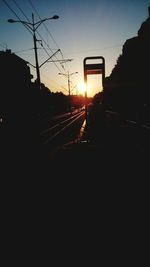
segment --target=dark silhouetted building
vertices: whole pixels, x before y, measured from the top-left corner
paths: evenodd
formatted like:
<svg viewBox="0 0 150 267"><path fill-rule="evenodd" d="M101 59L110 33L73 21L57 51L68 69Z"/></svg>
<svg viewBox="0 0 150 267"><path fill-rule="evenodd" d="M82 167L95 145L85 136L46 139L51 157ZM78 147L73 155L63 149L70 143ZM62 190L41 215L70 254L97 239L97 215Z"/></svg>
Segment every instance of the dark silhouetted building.
<svg viewBox="0 0 150 267"><path fill-rule="evenodd" d="M27 161L32 167L32 162L38 153L39 146L39 137L38 126L36 120L35 115L37 111L36 98L33 92L35 88L33 87L33 83L31 82L32 76L27 62L13 53L11 53L11 50L0 51L0 81L1 85L0 90L0 103L1 127L1 146L2 158L6 157L6 160L10 165L12 161L14 165L16 170L20 167L17 165L27 166Z"/></svg>
<svg viewBox="0 0 150 267"><path fill-rule="evenodd" d="M31 90L31 80L32 76L30 73L30 69L27 62L13 53L12 54L10 49L5 51L0 51L0 81L1 85L0 94L0 113L4 120L10 119L9 118L13 119L18 117L18 112L23 114L28 108L29 101L29 97Z"/></svg>

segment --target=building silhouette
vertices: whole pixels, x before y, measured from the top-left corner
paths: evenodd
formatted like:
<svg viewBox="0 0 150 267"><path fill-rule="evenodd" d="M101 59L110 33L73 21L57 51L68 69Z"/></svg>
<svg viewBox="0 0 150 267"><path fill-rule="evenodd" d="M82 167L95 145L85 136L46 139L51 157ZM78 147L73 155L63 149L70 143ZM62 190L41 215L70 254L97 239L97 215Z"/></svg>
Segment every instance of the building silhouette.
<svg viewBox="0 0 150 267"><path fill-rule="evenodd" d="M26 164L30 162L30 167L36 155L38 156L38 150L40 145L39 140L39 132L38 125L36 120L36 116L38 108L37 102L39 101L39 97L37 100L36 90L36 86L32 86L34 85L31 80L32 76L27 62L13 53L9 50L0 52L0 70L1 76L0 80L1 84L0 95L0 100L1 132L1 149L2 157L6 156L6 160L10 165L12 161L14 165L18 162L21 164ZM16 167L16 171L18 167L17 164Z"/></svg>
<svg viewBox="0 0 150 267"><path fill-rule="evenodd" d="M29 96L31 92L31 80L32 76L30 73L30 69L27 62L13 53L12 54L11 50L7 50L5 51L0 51L0 72L1 76L0 83L1 81L0 98L0 112L2 117L5 122L6 119L8 123L11 118L11 120L16 119L22 114L25 113L28 108L29 100Z"/></svg>

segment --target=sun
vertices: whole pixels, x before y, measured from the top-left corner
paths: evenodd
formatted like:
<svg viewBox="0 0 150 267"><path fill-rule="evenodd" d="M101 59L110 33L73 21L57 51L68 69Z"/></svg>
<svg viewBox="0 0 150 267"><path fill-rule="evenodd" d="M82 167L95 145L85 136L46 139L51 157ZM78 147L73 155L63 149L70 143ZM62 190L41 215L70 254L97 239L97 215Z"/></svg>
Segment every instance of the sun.
<svg viewBox="0 0 150 267"><path fill-rule="evenodd" d="M78 93L79 94L84 94L86 89L85 83L81 82L77 85Z"/></svg>

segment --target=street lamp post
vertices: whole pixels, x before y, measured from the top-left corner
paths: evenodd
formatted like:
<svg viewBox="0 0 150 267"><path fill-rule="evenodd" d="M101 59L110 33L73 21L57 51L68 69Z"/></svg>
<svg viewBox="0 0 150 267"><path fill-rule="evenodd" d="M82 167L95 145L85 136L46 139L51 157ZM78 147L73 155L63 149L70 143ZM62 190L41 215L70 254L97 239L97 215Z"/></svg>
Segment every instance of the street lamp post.
<svg viewBox="0 0 150 267"><path fill-rule="evenodd" d="M38 60L37 47L37 43L36 45L37 41L36 35L35 33L37 29L41 24L47 20L54 19L58 19L59 17L58 15L54 15L53 17L43 19L37 22L34 22L34 15L32 12L32 23L30 22L19 20L8 19L7 21L10 23L20 22L21 23L27 27L28 29L32 31L33 35L34 48L35 54L36 71L37 75L37 83L39 90L41 87L40 73Z"/></svg>
<svg viewBox="0 0 150 267"><path fill-rule="evenodd" d="M69 72L68 70L67 74L63 73L57 73L60 75L65 75L63 76L67 77L68 83L68 91L70 97L71 88L70 90L70 76L74 75L72 74L77 74L78 72L69 73Z"/></svg>

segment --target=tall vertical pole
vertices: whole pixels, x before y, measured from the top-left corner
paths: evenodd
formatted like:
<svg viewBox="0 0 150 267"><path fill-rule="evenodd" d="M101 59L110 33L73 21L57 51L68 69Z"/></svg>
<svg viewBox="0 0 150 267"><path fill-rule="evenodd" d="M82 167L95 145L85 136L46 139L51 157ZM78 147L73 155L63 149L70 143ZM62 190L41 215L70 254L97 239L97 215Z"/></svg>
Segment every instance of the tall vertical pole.
<svg viewBox="0 0 150 267"><path fill-rule="evenodd" d="M84 76L85 90L85 112L86 126L87 124L87 75L84 71Z"/></svg>
<svg viewBox="0 0 150 267"><path fill-rule="evenodd" d="M71 84L70 80L70 76L74 74L77 74L79 72L69 73L69 72L68 70L67 74L62 73L58 73L59 75L63 75L67 77L68 85L68 93L69 97L71 93L71 89L70 82Z"/></svg>
<svg viewBox="0 0 150 267"><path fill-rule="evenodd" d="M69 70L68 72L68 87L69 97L70 95L70 81Z"/></svg>
<svg viewBox="0 0 150 267"><path fill-rule="evenodd" d="M41 89L41 85L40 74L39 67L40 69L38 62L37 46L36 44L37 40L36 37L35 32L37 29L41 24L43 22L50 19L57 19L60 17L56 15L55 15L52 17L41 20L35 23L34 20L34 15L32 12L32 23L27 21L18 20L8 19L8 22L11 23L20 22L25 26L31 31L33 32L33 40L34 44L35 60L36 65L37 81L37 85L39 89ZM41 66L46 62L48 61L45 61Z"/></svg>
<svg viewBox="0 0 150 267"><path fill-rule="evenodd" d="M36 43L37 41L35 33L36 29L35 28L34 19L34 15L32 12L32 18L33 32L33 40L34 44L35 58L36 67L37 79L37 85L40 90L41 88L40 73L38 59L37 51L37 47Z"/></svg>

